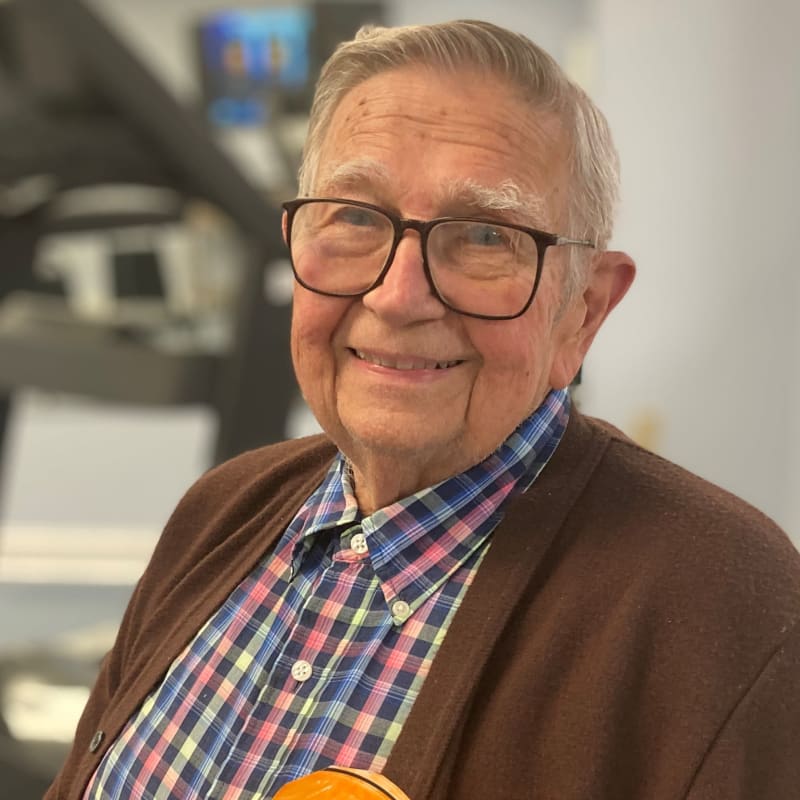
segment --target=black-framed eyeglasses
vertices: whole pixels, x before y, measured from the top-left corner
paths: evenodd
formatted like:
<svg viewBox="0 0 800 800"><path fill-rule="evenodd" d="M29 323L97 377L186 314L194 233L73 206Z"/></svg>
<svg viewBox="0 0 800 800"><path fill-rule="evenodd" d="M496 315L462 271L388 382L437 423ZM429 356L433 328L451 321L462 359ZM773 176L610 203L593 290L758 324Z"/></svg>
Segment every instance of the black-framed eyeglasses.
<svg viewBox="0 0 800 800"><path fill-rule="evenodd" d="M476 217L444 217L428 220L404 219L380 207L364 202L339 198L303 198L283 203L287 216L286 236L295 278L306 289L324 295L339 297L358 297L366 294L381 284L392 264L396 250L406 230L411 229L419 232L424 273L435 296L449 309L471 317L499 320L517 318L530 307L539 284L546 250L550 246L571 245L594 247L592 242L568 238L521 225Z"/></svg>

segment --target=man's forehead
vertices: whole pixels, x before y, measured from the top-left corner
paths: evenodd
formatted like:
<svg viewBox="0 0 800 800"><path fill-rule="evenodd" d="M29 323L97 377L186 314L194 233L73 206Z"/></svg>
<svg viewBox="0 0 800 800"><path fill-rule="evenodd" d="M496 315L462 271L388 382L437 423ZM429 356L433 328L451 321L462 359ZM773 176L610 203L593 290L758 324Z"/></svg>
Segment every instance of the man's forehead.
<svg viewBox="0 0 800 800"><path fill-rule="evenodd" d="M496 183L486 183L470 177L443 177L430 193L434 201L444 208L484 211L509 212L534 222L547 219L547 203L545 197L523 191L513 179L506 178ZM316 192L328 195L369 192L376 200L386 202L392 198L392 192L395 187L390 171L384 163L376 159L362 158L322 163Z"/></svg>

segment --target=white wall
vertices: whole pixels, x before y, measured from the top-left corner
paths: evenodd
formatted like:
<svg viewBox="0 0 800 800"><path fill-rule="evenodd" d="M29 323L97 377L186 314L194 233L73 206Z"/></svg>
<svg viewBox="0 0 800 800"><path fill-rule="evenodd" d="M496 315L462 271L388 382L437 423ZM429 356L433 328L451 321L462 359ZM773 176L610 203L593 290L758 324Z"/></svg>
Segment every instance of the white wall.
<svg viewBox="0 0 800 800"><path fill-rule="evenodd" d="M744 0L597 0L594 13L598 60L598 99L610 118L623 162L623 201L615 242L638 259L639 275L633 291L618 311L587 366L587 406L629 428L640 427L648 416L655 445L662 453L746 497L800 534L798 404L797 362L800 351L797 310L800 295L795 238L800 221L796 193L800 171L800 58L795 40L800 27L800 5L791 0L757 4Z"/></svg>
<svg viewBox="0 0 800 800"><path fill-rule="evenodd" d="M486 2L398 0L388 5L391 22L432 21L461 16L487 18L528 34L585 77L612 124L623 160L623 202L615 243L635 255L640 271L634 289L602 332L586 366L582 402L587 411L603 415L653 444L660 452L750 499L792 530L800 531L800 503L794 490L800 475L800 446L797 306L799 299L794 240L799 221L797 211L800 63L793 38L800 29L800 5L791 0L771 0L768 14L747 0L571 0L567 2ZM161 521L174 498L202 467L198 457L208 436L208 421L194 417L181 426L172 416L146 418L131 410L72 416L54 433L40 413L26 415L25 426L16 432L7 519L30 520L41 497L54 495L62 505L46 516L70 523L96 519L92 504L104 497L102 516L109 525ZM198 13L219 7L219 0L93 0L178 95L191 96L196 89L187 27ZM102 450L107 423L115 414L129 434L117 443L127 457L125 470L81 464L81 453ZM65 447L58 475L47 472L54 441ZM130 472L143 486L135 512L131 510Z"/></svg>

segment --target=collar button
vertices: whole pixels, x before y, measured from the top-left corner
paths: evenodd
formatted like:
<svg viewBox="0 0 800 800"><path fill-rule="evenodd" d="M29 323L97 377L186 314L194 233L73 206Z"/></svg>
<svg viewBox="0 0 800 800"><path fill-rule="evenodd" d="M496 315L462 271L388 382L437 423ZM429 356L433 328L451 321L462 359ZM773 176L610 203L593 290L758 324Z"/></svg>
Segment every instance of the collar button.
<svg viewBox="0 0 800 800"><path fill-rule="evenodd" d="M351 537L350 548L358 555L362 555L368 552L368 546L366 536L362 533L357 533Z"/></svg>
<svg viewBox="0 0 800 800"><path fill-rule="evenodd" d="M391 612L395 623L399 624L405 622L411 614L411 610L409 604L402 600L396 600L391 607Z"/></svg>

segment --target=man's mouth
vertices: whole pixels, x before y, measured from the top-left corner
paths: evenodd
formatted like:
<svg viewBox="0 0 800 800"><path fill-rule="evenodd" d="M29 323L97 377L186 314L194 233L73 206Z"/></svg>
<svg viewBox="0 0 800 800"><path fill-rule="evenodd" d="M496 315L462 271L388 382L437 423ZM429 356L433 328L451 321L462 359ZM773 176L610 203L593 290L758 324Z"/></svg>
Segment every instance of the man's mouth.
<svg viewBox="0 0 800 800"><path fill-rule="evenodd" d="M462 360L445 360L441 361L402 356L389 356L351 348L351 352L360 360L383 367L399 370L435 370L448 369L461 364Z"/></svg>

